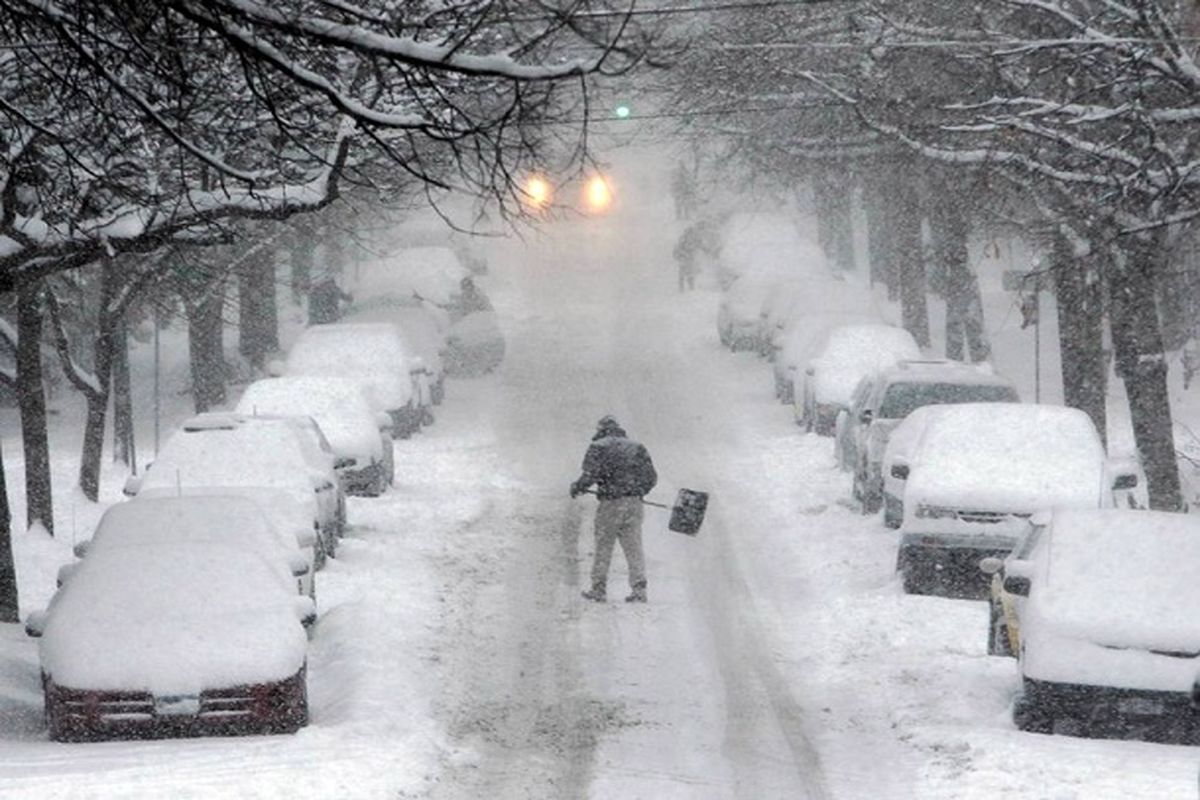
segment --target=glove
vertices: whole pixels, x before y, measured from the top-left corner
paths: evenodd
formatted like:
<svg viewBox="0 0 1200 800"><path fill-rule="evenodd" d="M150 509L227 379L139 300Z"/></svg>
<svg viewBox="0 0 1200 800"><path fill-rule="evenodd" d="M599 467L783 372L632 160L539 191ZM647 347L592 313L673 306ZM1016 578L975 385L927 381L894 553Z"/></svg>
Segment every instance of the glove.
<svg viewBox="0 0 1200 800"><path fill-rule="evenodd" d="M571 498L575 498L579 495L585 493L585 488L577 481L572 483L570 487L569 492Z"/></svg>

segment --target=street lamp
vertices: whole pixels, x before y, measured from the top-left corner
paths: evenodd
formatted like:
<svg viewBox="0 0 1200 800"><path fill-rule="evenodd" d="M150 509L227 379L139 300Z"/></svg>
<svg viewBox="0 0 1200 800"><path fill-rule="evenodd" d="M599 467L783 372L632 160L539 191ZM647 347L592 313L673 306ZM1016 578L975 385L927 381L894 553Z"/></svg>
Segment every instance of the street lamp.
<svg viewBox="0 0 1200 800"><path fill-rule="evenodd" d="M585 188L585 198L588 209L595 213L601 213L607 210L611 206L613 198L612 190L607 180L603 176L596 174L587 181Z"/></svg>
<svg viewBox="0 0 1200 800"><path fill-rule="evenodd" d="M532 175L526 180L524 190L528 204L536 210L541 210L548 206L551 201L553 192L549 182L543 177L539 175Z"/></svg>

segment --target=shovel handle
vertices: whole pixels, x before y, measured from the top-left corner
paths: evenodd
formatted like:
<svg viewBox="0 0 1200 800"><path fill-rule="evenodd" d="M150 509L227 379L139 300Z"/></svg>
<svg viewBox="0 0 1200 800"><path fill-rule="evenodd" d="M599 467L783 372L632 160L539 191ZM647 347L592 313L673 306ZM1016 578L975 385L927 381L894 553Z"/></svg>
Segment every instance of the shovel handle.
<svg viewBox="0 0 1200 800"><path fill-rule="evenodd" d="M647 500L643 496L640 500L643 504L664 509L670 509L673 507L665 504ZM596 490L588 488L584 490L584 493L596 495L598 494Z"/></svg>

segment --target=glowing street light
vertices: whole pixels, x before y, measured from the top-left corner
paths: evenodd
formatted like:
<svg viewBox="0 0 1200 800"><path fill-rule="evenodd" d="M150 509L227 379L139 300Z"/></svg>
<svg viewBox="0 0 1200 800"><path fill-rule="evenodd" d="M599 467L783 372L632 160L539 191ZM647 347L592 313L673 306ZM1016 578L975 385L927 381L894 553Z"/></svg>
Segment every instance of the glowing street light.
<svg viewBox="0 0 1200 800"><path fill-rule="evenodd" d="M606 211L612 204L613 196L611 188L607 180L602 175L593 175L588 181L585 187L586 204L591 212L600 213Z"/></svg>
<svg viewBox="0 0 1200 800"><path fill-rule="evenodd" d="M527 201L534 209L543 209L549 205L553 194L552 188L547 180L539 175L532 175L526 181L524 189Z"/></svg>

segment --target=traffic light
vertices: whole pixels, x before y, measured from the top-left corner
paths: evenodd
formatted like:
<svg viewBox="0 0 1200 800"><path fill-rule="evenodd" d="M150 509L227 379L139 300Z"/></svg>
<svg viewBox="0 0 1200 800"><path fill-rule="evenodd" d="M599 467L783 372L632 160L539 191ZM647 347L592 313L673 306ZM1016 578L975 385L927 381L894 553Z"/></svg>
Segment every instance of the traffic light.
<svg viewBox="0 0 1200 800"><path fill-rule="evenodd" d="M617 119L626 119L630 117L631 111L630 107L626 104L622 103L617 105L613 111Z"/></svg>

